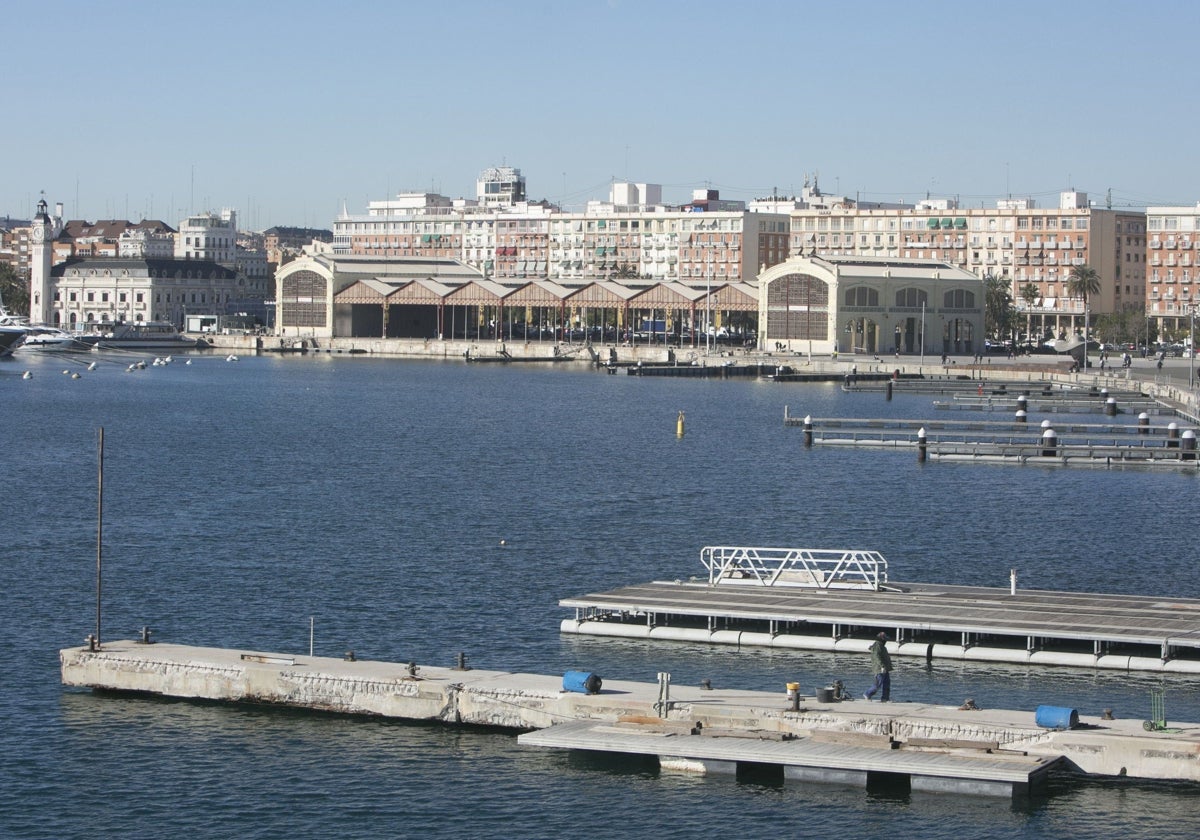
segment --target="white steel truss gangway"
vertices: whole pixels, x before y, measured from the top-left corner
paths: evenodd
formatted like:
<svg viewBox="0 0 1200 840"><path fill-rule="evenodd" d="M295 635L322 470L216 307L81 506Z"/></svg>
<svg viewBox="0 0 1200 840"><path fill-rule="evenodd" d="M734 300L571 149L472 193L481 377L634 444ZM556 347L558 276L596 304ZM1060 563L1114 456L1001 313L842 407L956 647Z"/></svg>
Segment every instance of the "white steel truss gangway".
<svg viewBox="0 0 1200 840"><path fill-rule="evenodd" d="M887 588L887 562L880 552L865 550L715 546L706 546L701 551L701 559L708 570L709 584L735 584L773 587L782 586L824 589L852 589L878 591Z"/></svg>

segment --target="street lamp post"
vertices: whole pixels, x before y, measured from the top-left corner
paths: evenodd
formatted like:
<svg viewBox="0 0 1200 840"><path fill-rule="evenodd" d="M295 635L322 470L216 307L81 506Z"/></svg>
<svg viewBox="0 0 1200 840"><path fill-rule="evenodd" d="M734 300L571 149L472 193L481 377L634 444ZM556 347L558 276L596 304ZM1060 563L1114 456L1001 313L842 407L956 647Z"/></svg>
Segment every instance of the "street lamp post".
<svg viewBox="0 0 1200 840"><path fill-rule="evenodd" d="M1083 344L1082 363L1082 372L1086 374L1088 366L1088 336L1090 323L1089 322L1090 309L1086 293L1083 298L1084 318Z"/></svg>
<svg viewBox="0 0 1200 840"><path fill-rule="evenodd" d="M1190 310L1189 357L1189 389L1193 390L1195 386L1195 357L1196 353L1195 340L1195 328L1196 304L1194 303L1190 306Z"/></svg>

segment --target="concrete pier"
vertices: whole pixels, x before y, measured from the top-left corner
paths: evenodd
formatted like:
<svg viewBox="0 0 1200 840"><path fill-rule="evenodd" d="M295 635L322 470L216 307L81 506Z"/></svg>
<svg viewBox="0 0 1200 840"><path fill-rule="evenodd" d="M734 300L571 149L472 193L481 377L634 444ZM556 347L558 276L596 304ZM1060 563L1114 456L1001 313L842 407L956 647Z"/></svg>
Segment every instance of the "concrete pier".
<svg viewBox="0 0 1200 840"><path fill-rule="evenodd" d="M803 740L804 745L777 749L777 760L793 778L860 779L859 773L913 773L924 778L913 783L937 789L955 779L973 779L982 793L994 782L1016 792L1055 762L1085 773L1153 779L1200 781L1200 724L1173 723L1169 731L1146 731L1141 721L1080 717L1080 728L1057 731L1037 726L1034 711L974 710L920 703L820 702L804 694L795 706L786 699L782 677L778 694L672 685L664 703L660 684L605 679L599 694L564 692L561 676L474 670L129 641L113 641L97 652L84 647L61 650L61 677L64 685L181 698L263 704L414 720L553 732L557 724L645 724L642 734L658 738L655 753L701 771L729 769L740 762L759 763L764 745ZM829 756L815 744L832 743L871 751L857 758L805 759L801 753ZM1015 768L1024 779L982 772L992 759L1005 759L1005 774ZM920 757L918 753L972 758L973 763ZM663 731L703 740L664 739Z"/></svg>

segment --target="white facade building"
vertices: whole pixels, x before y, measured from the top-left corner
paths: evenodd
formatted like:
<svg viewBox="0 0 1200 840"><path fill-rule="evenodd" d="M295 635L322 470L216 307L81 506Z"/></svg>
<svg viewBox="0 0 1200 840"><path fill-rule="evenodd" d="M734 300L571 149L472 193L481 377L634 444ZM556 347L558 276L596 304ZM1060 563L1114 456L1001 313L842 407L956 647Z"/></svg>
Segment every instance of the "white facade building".
<svg viewBox="0 0 1200 840"><path fill-rule="evenodd" d="M1197 313L1197 301L1200 296L1200 203L1194 206L1153 206L1147 208L1146 262L1148 275L1147 284L1146 315L1156 321L1160 338L1167 331L1190 332L1191 318Z"/></svg>
<svg viewBox="0 0 1200 840"><path fill-rule="evenodd" d="M633 281L675 281L697 285L751 281L762 267L788 258L788 217L783 214L749 212L738 202L722 202L714 192L705 190L697 204L674 207L644 203L661 197L661 187L653 184L614 184L609 202L591 201L583 212L566 212L548 204L524 202L498 207L426 193L406 193L386 202L370 202L366 215L343 214L333 222L335 254L391 258L429 258L457 260L474 267L500 283L522 283L540 278L574 286L606 279Z"/></svg>
<svg viewBox="0 0 1200 840"><path fill-rule="evenodd" d="M191 215L181 223L176 239L174 254L176 258L185 259L207 260L226 265L235 264L237 239L236 210L224 209L219 213L204 213Z"/></svg>
<svg viewBox="0 0 1200 840"><path fill-rule="evenodd" d="M519 169L507 166L488 168L482 172L476 184L478 202L487 207L506 207L526 201L526 182Z"/></svg>
<svg viewBox="0 0 1200 840"><path fill-rule="evenodd" d="M117 241L118 250L117 254L118 258L135 259L150 258L154 259L171 258L175 251L175 236L170 233L153 231L137 228L131 228L121 233Z"/></svg>

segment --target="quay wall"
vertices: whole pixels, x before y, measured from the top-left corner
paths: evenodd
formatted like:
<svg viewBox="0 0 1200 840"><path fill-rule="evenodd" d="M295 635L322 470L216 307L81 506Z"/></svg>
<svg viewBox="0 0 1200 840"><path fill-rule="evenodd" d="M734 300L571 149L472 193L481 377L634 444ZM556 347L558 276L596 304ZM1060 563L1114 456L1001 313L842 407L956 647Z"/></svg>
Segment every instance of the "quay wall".
<svg viewBox="0 0 1200 840"><path fill-rule="evenodd" d="M245 353L304 352L377 355L406 358L486 360L545 361L591 365L613 361L618 365L675 363L681 365L742 365L789 366L794 372L844 375L856 369L859 374L894 374L941 379L998 379L1010 382L1049 382L1085 388L1134 388L1177 409L1192 422L1200 422L1200 393L1186 388L1187 378L1156 377L1151 368L1109 369L1069 374L1068 365L1057 357L1025 357L1015 360L985 358L981 363L942 363L935 357L864 358L852 356L831 357L743 348L665 347L661 345L586 345L536 341L525 341L353 338L311 338L207 333L202 336L216 351Z"/></svg>
<svg viewBox="0 0 1200 840"><path fill-rule="evenodd" d="M286 337L271 335L206 333L201 336L214 350L239 353L306 352L377 355L412 358L498 360L524 361L558 359L559 363L593 364L612 361L618 365L674 363L684 365L758 364L791 367L795 373L846 374L855 369L859 374L893 374L948 379L999 379L1010 382L1050 382L1081 387L1135 388L1152 397L1178 407L1192 422L1200 422L1200 393L1187 389L1187 375L1177 382L1173 377L1156 377L1151 368L1110 368L1069 374L1067 362L1056 356L1018 358L1014 360L989 357L978 363L960 363L956 359L943 366L937 357L904 356L900 357L811 356L801 352L773 352L752 348L667 347L656 344L574 344L539 341L481 339L476 340Z"/></svg>
<svg viewBox="0 0 1200 840"><path fill-rule="evenodd" d="M60 651L61 681L67 686L205 700L254 703L422 721L532 730L574 720L615 721L623 717L701 723L705 729L811 735L816 731L882 736L901 742L927 738L961 742L997 742L1000 748L1047 756L1065 755L1077 769L1087 773L1200 782L1200 724L1172 723L1171 731L1145 732L1140 721L1080 717L1085 729L1054 731L1037 727L1033 711L972 710L918 703L819 702L805 695L796 708L787 702L782 685L779 694L671 685L668 706L661 707L658 684L605 680L601 693L591 695L564 691L561 676L455 669L176 645L113 641L96 652L84 646Z"/></svg>

